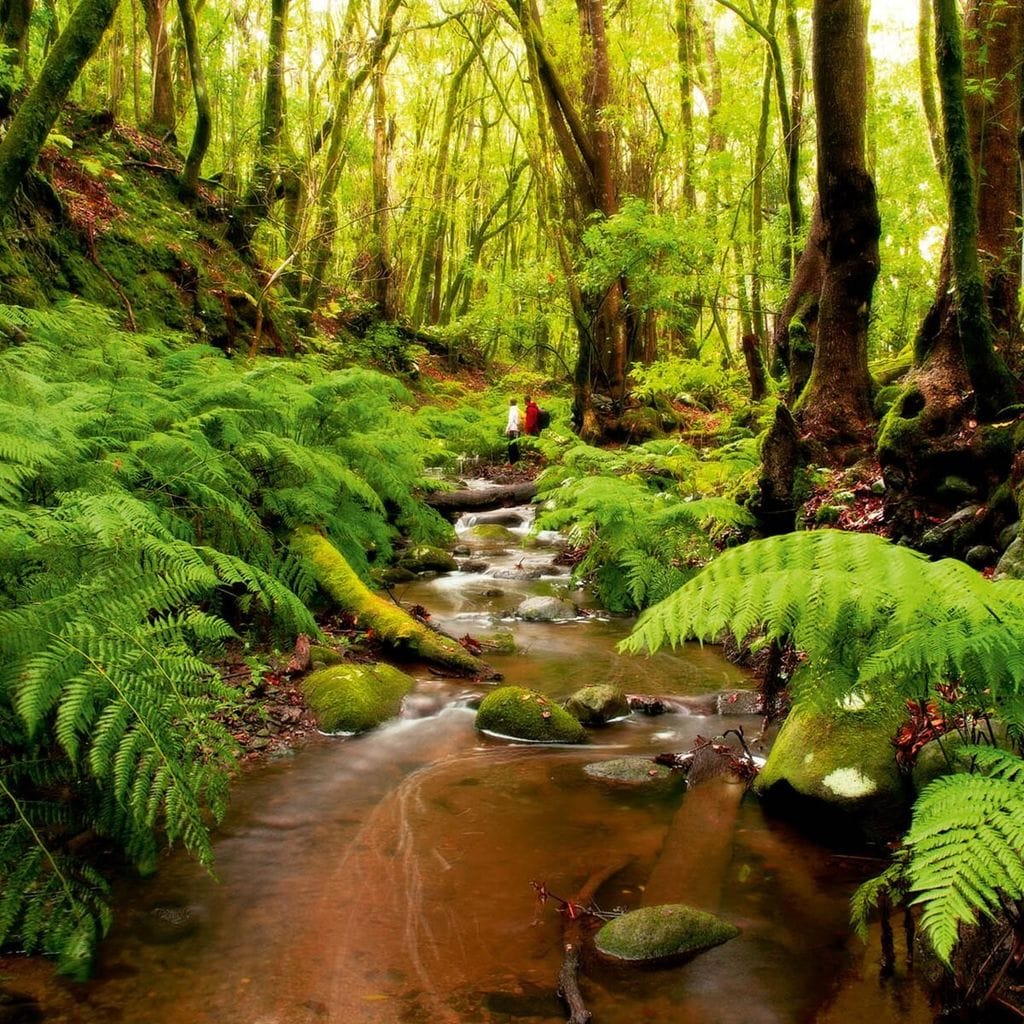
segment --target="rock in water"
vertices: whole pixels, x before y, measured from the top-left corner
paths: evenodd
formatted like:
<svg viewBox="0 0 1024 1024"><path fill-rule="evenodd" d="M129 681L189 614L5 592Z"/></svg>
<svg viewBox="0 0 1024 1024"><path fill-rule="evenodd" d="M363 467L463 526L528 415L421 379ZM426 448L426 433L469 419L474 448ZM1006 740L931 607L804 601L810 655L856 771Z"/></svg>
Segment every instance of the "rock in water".
<svg viewBox="0 0 1024 1024"><path fill-rule="evenodd" d="M303 692L323 731L347 733L366 731L397 715L401 707L402 698L413 689L415 680L387 664L368 665L348 663L324 668L308 675L302 682Z"/></svg>
<svg viewBox="0 0 1024 1024"><path fill-rule="evenodd" d="M576 691L564 704L565 709L584 725L599 726L630 714L630 706L625 695L610 684L595 684Z"/></svg>
<svg viewBox="0 0 1024 1024"><path fill-rule="evenodd" d="M728 941L739 934L739 929L715 915L680 904L667 904L635 910L610 921L599 930L595 939L596 948L605 955L623 960L638 962L655 961L698 953Z"/></svg>
<svg viewBox="0 0 1024 1024"><path fill-rule="evenodd" d="M577 617L578 609L574 603L553 597L538 596L526 599L519 606L516 611L519 616L528 621L540 621L544 622L565 621L571 620Z"/></svg>
<svg viewBox="0 0 1024 1024"><path fill-rule="evenodd" d="M398 562L398 567L414 574L428 571L443 572L452 572L458 568L456 561L450 553L442 549L428 545L417 545L410 548L402 554Z"/></svg>
<svg viewBox="0 0 1024 1024"><path fill-rule="evenodd" d="M654 762L649 758L641 757L624 757L586 764L583 769L587 776L615 785L633 787L656 787L661 789L681 787L685 778L683 773Z"/></svg>
<svg viewBox="0 0 1024 1024"><path fill-rule="evenodd" d="M521 687L505 686L494 690L483 699L477 713L476 725L478 729L514 738L537 742L577 743L586 740L586 732L579 722L553 701L541 694Z"/></svg>
<svg viewBox="0 0 1024 1024"><path fill-rule="evenodd" d="M785 720L765 765L752 788L780 810L829 835L884 840L901 831L905 825L911 797L897 766L892 741L896 723L868 708L858 711L838 710L828 713L815 709L796 707Z"/></svg>

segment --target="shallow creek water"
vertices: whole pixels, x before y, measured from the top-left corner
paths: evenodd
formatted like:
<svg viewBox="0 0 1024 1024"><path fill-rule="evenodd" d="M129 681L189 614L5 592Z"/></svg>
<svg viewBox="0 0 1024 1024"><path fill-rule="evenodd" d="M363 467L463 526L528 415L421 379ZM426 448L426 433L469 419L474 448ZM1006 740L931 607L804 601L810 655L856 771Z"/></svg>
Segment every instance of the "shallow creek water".
<svg viewBox="0 0 1024 1024"><path fill-rule="evenodd" d="M931 1016L913 985L877 982L877 947L864 947L848 934L848 896L870 865L833 855L779 822L767 820L751 795L725 815L693 803L685 839L679 841L678 815L688 796L627 791L594 781L581 772L587 762L618 756L687 749L698 735L713 736L742 723L749 736L760 726L756 719L701 714L683 707L660 717L632 716L596 735L586 748L528 746L478 734L466 700L486 687L422 676L402 718L359 738L322 737L292 756L248 773L235 787L231 812L216 842L216 881L179 854L169 858L155 878L120 887L115 929L104 946L98 977L83 987L49 980L48 1022L145 1024L445 1024L553 1024L566 1016L553 992L561 956L561 923L553 905L538 907L530 881L570 898L598 866L622 865L597 897L603 907L637 906L657 865L676 898L719 912L742 928L740 937L679 967L637 970L585 962L582 986L596 1024L734 1024L930 1022ZM588 682L610 680L627 691L682 697L750 684L714 650L695 646L649 658L622 658L614 650L631 623L592 615L567 623L522 623L507 617L524 596L564 589L566 578L498 579L494 572L549 563L550 552L518 548L504 555L487 554L489 575L456 574L407 586L398 596L427 606L438 623L458 635L504 629L514 632L522 653L489 659L506 679L562 697Z"/></svg>

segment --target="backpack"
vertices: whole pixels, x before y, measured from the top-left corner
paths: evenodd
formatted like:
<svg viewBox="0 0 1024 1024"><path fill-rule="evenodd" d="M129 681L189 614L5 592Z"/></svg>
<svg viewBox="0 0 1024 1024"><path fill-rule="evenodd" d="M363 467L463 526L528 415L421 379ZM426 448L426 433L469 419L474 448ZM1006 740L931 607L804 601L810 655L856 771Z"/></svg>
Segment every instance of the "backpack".
<svg viewBox="0 0 1024 1024"><path fill-rule="evenodd" d="M549 411L542 409L538 411L537 424L537 430L540 431L550 426L551 420L551 415Z"/></svg>

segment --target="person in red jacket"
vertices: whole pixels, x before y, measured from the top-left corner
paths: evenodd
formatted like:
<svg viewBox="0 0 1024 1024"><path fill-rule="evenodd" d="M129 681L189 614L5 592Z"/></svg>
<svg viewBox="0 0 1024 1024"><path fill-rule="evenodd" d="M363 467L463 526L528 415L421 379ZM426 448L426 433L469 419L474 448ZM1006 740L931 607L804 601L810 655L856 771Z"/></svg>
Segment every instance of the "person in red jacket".
<svg viewBox="0 0 1024 1024"><path fill-rule="evenodd" d="M535 435L539 434L539 426L538 422L540 410L538 406L530 396L526 396L525 417L525 422L524 427L526 435Z"/></svg>

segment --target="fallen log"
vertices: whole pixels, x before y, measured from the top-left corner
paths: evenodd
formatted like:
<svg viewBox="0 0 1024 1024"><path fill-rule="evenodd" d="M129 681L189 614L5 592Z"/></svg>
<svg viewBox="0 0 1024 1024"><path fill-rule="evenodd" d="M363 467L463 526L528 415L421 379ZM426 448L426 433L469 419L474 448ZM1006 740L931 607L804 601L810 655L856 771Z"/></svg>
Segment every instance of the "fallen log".
<svg viewBox="0 0 1024 1024"><path fill-rule="evenodd" d="M464 512L483 511L514 506L529 503L536 494L536 484L533 480L519 483L504 485L492 485L481 488L470 488L452 491L440 491L429 494L424 499L425 503L432 507L449 519L454 519Z"/></svg>
<svg viewBox="0 0 1024 1024"><path fill-rule="evenodd" d="M292 548L305 559L315 579L342 611L352 616L362 628L372 629L377 639L389 644L401 654L420 658L435 665L454 670L461 674L488 678L493 677L493 669L471 654L456 640L438 632L414 618L397 604L371 591L358 576L341 553L328 539L308 526L295 530L292 539Z"/></svg>

